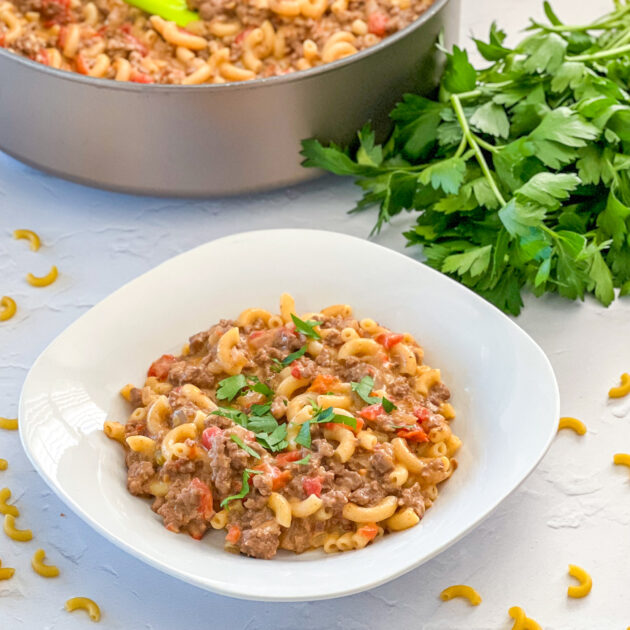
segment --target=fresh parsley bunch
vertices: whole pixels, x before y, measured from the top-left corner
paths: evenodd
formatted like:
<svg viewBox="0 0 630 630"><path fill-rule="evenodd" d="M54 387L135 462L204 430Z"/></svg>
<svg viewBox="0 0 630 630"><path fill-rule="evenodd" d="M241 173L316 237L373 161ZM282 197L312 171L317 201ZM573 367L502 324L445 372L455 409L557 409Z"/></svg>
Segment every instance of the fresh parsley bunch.
<svg viewBox="0 0 630 630"><path fill-rule="evenodd" d="M304 164L355 177L364 192L353 213L377 204L380 208L375 231L403 210L421 212L413 229L405 234L409 245L422 244L428 264L463 283L502 309L516 315L522 307L522 291L526 286L538 296L551 291L573 300L592 292L603 305L611 304L616 286L622 296L630 292L630 0L615 0L615 10L587 25L566 25L559 20L548 3L544 5L549 24L531 23L528 36L513 48L507 46L504 33L493 24L487 41L473 40L489 67L474 69L465 50L454 47L447 60L438 95L434 100L408 93L390 114L395 126L388 140L379 146L368 124L358 134L358 148L352 150L311 140L303 142Z"/></svg>

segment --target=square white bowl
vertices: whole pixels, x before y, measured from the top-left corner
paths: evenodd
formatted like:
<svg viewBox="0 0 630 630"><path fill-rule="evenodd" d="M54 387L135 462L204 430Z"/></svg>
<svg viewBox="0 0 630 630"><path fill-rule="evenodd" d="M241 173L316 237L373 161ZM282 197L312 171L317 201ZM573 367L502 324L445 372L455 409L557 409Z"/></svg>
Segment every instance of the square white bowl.
<svg viewBox="0 0 630 630"><path fill-rule="evenodd" d="M552 369L542 350L516 324L471 291L426 266L394 251L342 234L310 230L271 230L238 234L213 241L171 259L119 289L85 314L54 340L35 362L23 386L19 414L20 436L30 460L55 492L82 518L111 541L152 566L198 586L233 597L272 601L314 600L352 594L384 583L423 563L468 533L520 484L542 458L556 432L559 410L558 388ZM297 555L282 551L270 562L229 554L222 549L223 535L210 532L200 541L168 532L146 502L127 493L123 450L102 433L104 419L125 421L129 411L117 393L124 383L142 383L148 365L164 352L177 351L190 335L207 328L223 317L234 317L247 307L258 306L276 311L280 293L292 292L300 311L313 311L334 303L351 303L358 317L371 317L395 331L411 331L425 349L425 362L442 370L443 380L450 387L457 416L452 428L463 441L457 472L442 486L438 499L416 528L387 536L361 551L330 555L317 551Z"/></svg>

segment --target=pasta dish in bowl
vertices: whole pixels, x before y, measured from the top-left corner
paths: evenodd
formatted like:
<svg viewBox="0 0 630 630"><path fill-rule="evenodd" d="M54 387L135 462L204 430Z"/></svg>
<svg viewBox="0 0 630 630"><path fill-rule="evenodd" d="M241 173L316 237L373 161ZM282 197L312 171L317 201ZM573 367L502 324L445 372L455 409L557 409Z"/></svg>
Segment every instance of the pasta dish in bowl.
<svg viewBox="0 0 630 630"><path fill-rule="evenodd" d="M115 544L154 567L200 587L233 597L271 601L309 601L356 593L395 578L437 555L478 524L525 479L546 451L558 428L558 385L545 354L519 327L477 295L407 256L347 235L311 230L271 230L227 236L170 259L116 291L66 329L36 360L25 381L19 407L19 429L24 449L41 476L80 517Z"/></svg>
<svg viewBox="0 0 630 630"><path fill-rule="evenodd" d="M283 293L279 316L259 308L245 309L235 321L225 320L191 338L179 357L164 355L150 366L144 387L125 386L121 394L135 407L125 425L108 419L103 427L107 435L125 445L129 490L133 495L153 497L153 510L161 516L167 529L200 539L209 528L226 529L225 548L258 558L271 558L279 548L300 553L321 546L326 553L362 548L386 532L404 530L416 525L437 497L438 487L456 468L455 454L461 443L448 426L455 414L439 370L423 364L423 351L410 334L394 333L370 318L354 319L351 306L342 304L298 316L292 296Z"/></svg>

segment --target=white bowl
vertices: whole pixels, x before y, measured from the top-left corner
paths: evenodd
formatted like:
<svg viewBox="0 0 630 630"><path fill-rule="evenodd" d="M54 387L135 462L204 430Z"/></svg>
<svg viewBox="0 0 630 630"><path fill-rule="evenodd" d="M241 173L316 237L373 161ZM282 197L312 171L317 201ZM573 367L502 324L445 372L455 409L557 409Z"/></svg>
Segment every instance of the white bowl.
<svg viewBox="0 0 630 630"><path fill-rule="evenodd" d="M112 542L158 569L206 589L239 598L282 601L314 600L356 593L395 578L441 552L476 526L529 475L546 451L556 431L559 409L557 384L551 367L542 350L513 322L481 298L455 282L408 257L360 239L336 233L305 230L271 230L239 234L213 241L165 262L112 294L71 325L42 353L26 378L20 402L20 434L26 453L49 485L77 514ZM222 551L223 535L210 532L201 542L168 532L146 502L127 493L122 449L102 433L104 419L125 420L129 411L117 393L124 383L142 383L148 365L159 355L180 348L190 334L206 329L222 317L233 317L250 305L276 310L280 293L292 292L301 311L312 311L333 303L349 302L359 317L372 317L396 331L411 331L425 348L427 364L440 368L458 414L452 426L463 441L457 473L441 487L440 496L419 525L407 531L389 535L363 550L332 555L317 551L297 555L281 552L271 561L236 556Z"/></svg>

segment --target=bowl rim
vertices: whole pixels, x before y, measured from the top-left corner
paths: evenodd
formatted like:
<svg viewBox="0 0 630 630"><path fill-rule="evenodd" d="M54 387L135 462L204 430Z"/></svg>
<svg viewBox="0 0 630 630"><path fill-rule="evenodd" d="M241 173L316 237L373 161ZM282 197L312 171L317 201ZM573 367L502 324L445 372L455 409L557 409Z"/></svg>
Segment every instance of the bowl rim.
<svg viewBox="0 0 630 630"><path fill-rule="evenodd" d="M252 90L269 85L281 85L303 81L359 61L388 47L422 26L446 7L449 2L457 2L457 0L434 0L430 7L406 27L385 38L378 43L341 59L308 69L270 77L256 78L248 81L232 82L221 84L184 85L160 84L141 84L128 81L117 81L110 79L89 77L72 71L55 69L0 47L0 59L6 58L9 63L14 62L31 70L54 76L62 80L87 85L97 89L110 89L124 92L157 91L167 93L174 91L181 92L229 91Z"/></svg>
<svg viewBox="0 0 630 630"><path fill-rule="evenodd" d="M387 570L367 583L356 584L329 592L318 592L310 596L300 595L285 596L252 594L243 593L238 587L221 585L215 580L213 584L203 583L182 569L134 547L131 543L113 533L92 515L90 511L65 492L59 484L54 481L32 452L23 424L19 423L19 436L24 452L38 474L59 498L82 520L95 531L116 546L132 556L160 571L204 590L236 599L271 602L299 602L331 599L348 596L371 589L393 580L427 562L458 542L494 513L500 504L517 490L529 477L547 453L557 433L556 419L560 412L560 398L557 380L549 358L537 342L511 318L477 294L436 270L423 264L426 273L441 277L444 282L467 292L472 303L483 303L485 308L501 317L513 334L531 344L547 373L554 404L553 414L554 422L549 425L547 438L539 447L539 453L524 466L522 477L514 486L502 489L496 498L488 505L456 535L434 548L427 554L393 570ZM24 381L19 400L19 419L25 414L25 396L34 372L50 349L66 331L89 313L133 283L178 259L214 244L236 241L243 237L253 238L265 235L307 233L332 236L347 241L357 241L386 251L390 255L418 265L422 263L396 250L353 235L328 230L301 228L267 228L259 230L249 230L226 235L203 243L167 259L128 281L97 302L91 309L74 320L47 345L33 363Z"/></svg>

